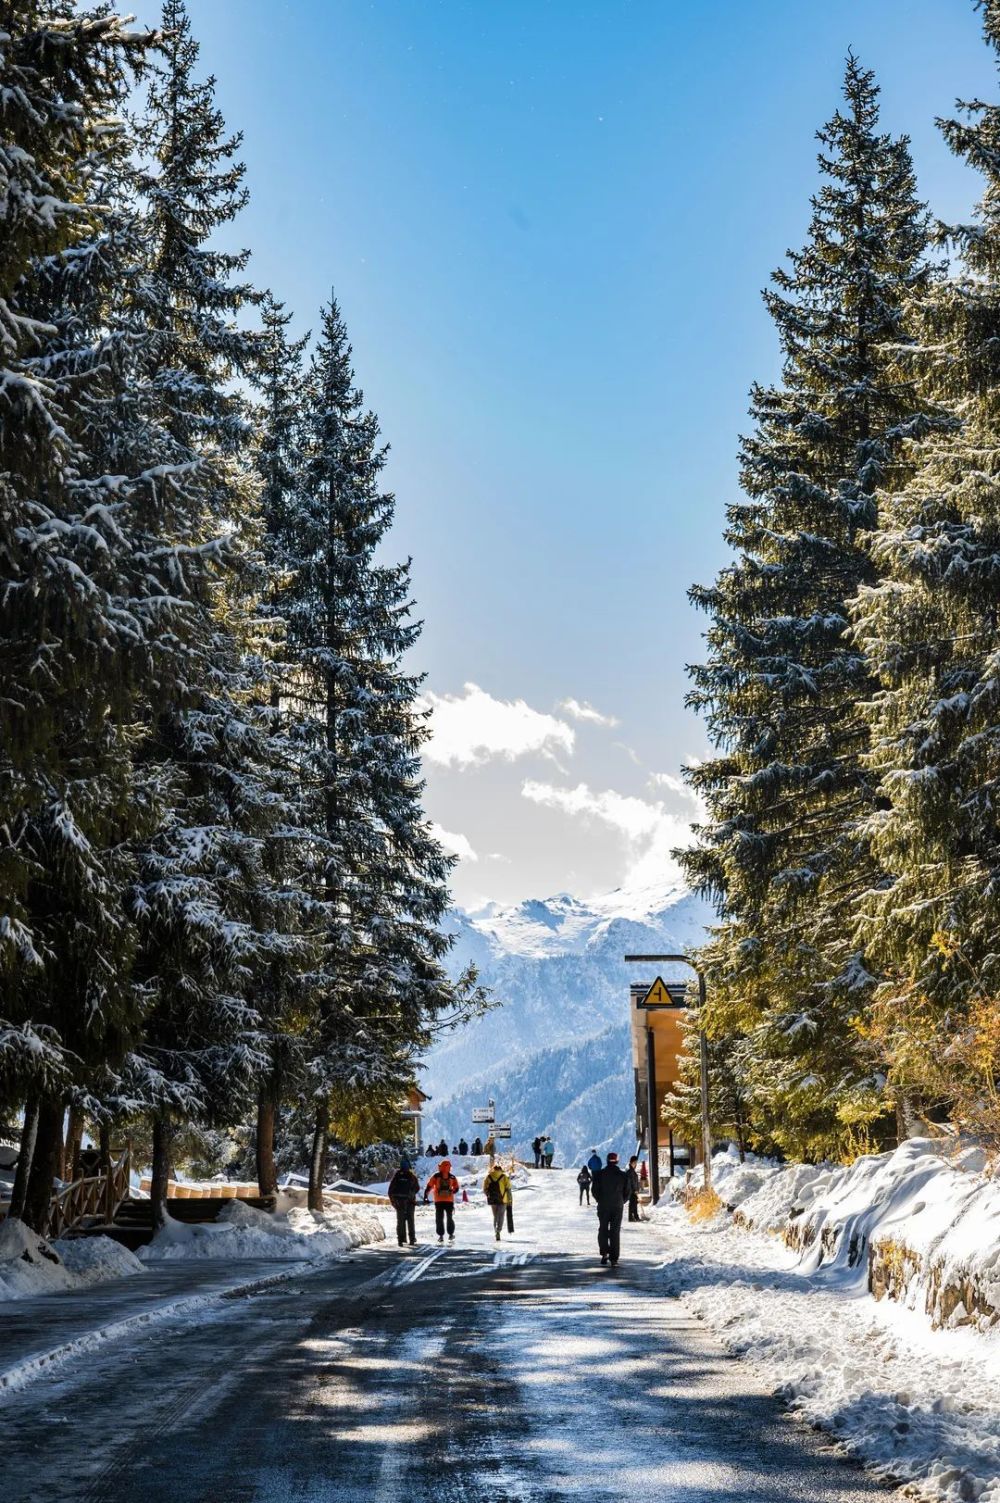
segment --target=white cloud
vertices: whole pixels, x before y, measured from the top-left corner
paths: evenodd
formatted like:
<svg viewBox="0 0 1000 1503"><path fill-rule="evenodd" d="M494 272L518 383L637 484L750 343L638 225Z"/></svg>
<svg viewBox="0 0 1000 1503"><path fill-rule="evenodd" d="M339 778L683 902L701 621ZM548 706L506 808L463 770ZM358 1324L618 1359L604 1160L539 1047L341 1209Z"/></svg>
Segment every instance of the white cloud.
<svg viewBox="0 0 1000 1503"><path fill-rule="evenodd" d="M668 772L652 773L649 781L652 786L663 788L674 794L685 801L698 803L698 796L680 777Z"/></svg>
<svg viewBox="0 0 1000 1503"><path fill-rule="evenodd" d="M522 796L539 805L559 810L572 817L599 822L619 832L626 844L629 862L626 884L633 886L680 880L681 874L671 850L689 845L691 839L691 816L670 810L660 801L653 802L609 789L601 791L593 790L584 782L573 788L560 788L533 779L522 784ZM682 786L683 793L690 799L689 791Z"/></svg>
<svg viewBox="0 0 1000 1503"><path fill-rule="evenodd" d="M464 834L450 832L434 821L430 826L432 835L445 850L468 862L477 862L480 858L468 839Z"/></svg>
<svg viewBox="0 0 1000 1503"><path fill-rule="evenodd" d="M618 725L619 721L616 717L603 714L586 701L581 702L573 698L568 698L560 702L558 708L565 710L570 716L577 720L591 723L604 727L611 728Z"/></svg>
<svg viewBox="0 0 1000 1503"><path fill-rule="evenodd" d="M494 757L511 761L532 753L554 758L557 751L573 753L576 733L569 724L551 715L535 710L522 700L507 701L496 699L473 683L466 683L462 695L438 695L428 691L422 698L423 705L432 710L431 737L424 750L426 760L445 766L462 766L482 765Z"/></svg>

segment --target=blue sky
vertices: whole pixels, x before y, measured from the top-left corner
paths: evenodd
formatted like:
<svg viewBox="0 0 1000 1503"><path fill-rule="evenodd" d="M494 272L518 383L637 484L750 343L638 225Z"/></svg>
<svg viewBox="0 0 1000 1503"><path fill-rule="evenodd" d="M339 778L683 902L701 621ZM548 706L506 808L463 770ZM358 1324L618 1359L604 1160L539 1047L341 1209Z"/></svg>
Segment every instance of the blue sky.
<svg viewBox="0 0 1000 1503"><path fill-rule="evenodd" d="M723 562L722 512L736 492L736 449L751 382L777 373L776 341L758 294L786 248L802 242L816 179L814 131L835 109L848 46L879 75L886 128L911 135L922 193L944 219L968 217L978 184L947 152L933 125L959 95L996 97L996 74L971 0L645 0L512 0L490 6L483 0L189 0L194 28L230 127L242 129L252 202L237 227L259 283L269 285L307 328L333 285L352 335L358 376L392 446L390 479L398 495L397 549L413 554L416 595L426 627L417 658L451 738L428 759L428 810L465 853L454 886L462 901L601 890L649 876L692 811L667 779L707 746L702 729L684 709L685 663L699 656L701 623L685 601L689 582L709 579ZM567 700L594 707L613 727L565 708Z"/></svg>

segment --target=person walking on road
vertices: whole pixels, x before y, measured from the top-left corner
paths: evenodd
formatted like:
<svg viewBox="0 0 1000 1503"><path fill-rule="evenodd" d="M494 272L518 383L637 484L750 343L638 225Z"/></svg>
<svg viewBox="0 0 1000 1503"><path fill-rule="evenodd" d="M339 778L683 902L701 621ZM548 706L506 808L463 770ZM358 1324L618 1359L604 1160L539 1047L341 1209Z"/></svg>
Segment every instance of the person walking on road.
<svg viewBox="0 0 1000 1503"><path fill-rule="evenodd" d="M601 1159L596 1149L592 1149L591 1155L587 1162L587 1167L589 1168L592 1177L598 1173L602 1167Z"/></svg>
<svg viewBox="0 0 1000 1503"><path fill-rule="evenodd" d="M438 1241L443 1243L446 1226L449 1240L453 1242L455 1233L454 1212L455 1197L458 1192L459 1182L452 1172L450 1159L443 1158L437 1171L429 1178L425 1187L423 1200L425 1205L430 1195L433 1195L435 1210L435 1224Z"/></svg>
<svg viewBox="0 0 1000 1503"><path fill-rule="evenodd" d="M554 1144L550 1137L546 1137L543 1142L542 1151L545 1167L551 1171L554 1154Z"/></svg>
<svg viewBox="0 0 1000 1503"><path fill-rule="evenodd" d="M638 1200L640 1185L638 1170L638 1157L634 1154L629 1160L628 1168L626 1172L627 1179L628 1215L629 1222L638 1222L640 1218Z"/></svg>
<svg viewBox="0 0 1000 1503"><path fill-rule="evenodd" d="M536 1136L533 1140L531 1145L534 1155L534 1167L537 1169L541 1167L541 1162L542 1140L540 1136Z"/></svg>
<svg viewBox="0 0 1000 1503"><path fill-rule="evenodd" d="M621 1224L627 1195L628 1177L619 1165L617 1152L609 1152L605 1167L593 1176L592 1187L598 1211L598 1241L601 1264L615 1267L619 1261Z"/></svg>
<svg viewBox="0 0 1000 1503"><path fill-rule="evenodd" d="M402 1155L399 1166L388 1184L387 1195L396 1213L397 1236L399 1246L416 1246L415 1219L415 1209L420 1190L419 1179L412 1169L409 1157Z"/></svg>
<svg viewBox="0 0 1000 1503"><path fill-rule="evenodd" d="M588 1206L591 1203L590 1194L592 1179L591 1171L587 1165L583 1165L577 1176L577 1182L579 1186L579 1204L582 1206L585 1194Z"/></svg>
<svg viewBox="0 0 1000 1503"><path fill-rule="evenodd" d="M487 1201L492 1211L495 1235L495 1239L498 1243L507 1217L508 1207L512 1205L512 1187L508 1176L499 1163L495 1163L488 1171L484 1179L483 1186Z"/></svg>

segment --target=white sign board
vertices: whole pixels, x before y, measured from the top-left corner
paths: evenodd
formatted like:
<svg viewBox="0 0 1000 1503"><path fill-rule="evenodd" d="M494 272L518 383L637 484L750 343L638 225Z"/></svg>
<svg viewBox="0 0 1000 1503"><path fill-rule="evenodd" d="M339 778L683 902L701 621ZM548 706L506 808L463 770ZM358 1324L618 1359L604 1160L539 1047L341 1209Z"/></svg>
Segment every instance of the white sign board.
<svg viewBox="0 0 1000 1503"><path fill-rule="evenodd" d="M491 1106L484 1108L472 1108L471 1119L474 1124L479 1123L486 1124L494 1122L495 1108Z"/></svg>
<svg viewBox="0 0 1000 1503"><path fill-rule="evenodd" d="M492 1134L494 1138L511 1138L511 1123L499 1124L494 1127Z"/></svg>

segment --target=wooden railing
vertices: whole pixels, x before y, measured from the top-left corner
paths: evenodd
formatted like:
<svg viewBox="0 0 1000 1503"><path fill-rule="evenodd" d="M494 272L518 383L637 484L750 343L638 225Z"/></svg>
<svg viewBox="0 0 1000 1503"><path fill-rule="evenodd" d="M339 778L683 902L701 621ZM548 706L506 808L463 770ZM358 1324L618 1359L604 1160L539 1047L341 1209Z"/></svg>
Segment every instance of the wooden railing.
<svg viewBox="0 0 1000 1503"><path fill-rule="evenodd" d="M86 1177L67 1185L52 1197L46 1234L52 1238L59 1237L91 1218L105 1225L110 1225L120 1204L129 1195L131 1160L130 1149L126 1147L111 1167L110 1174Z"/></svg>

